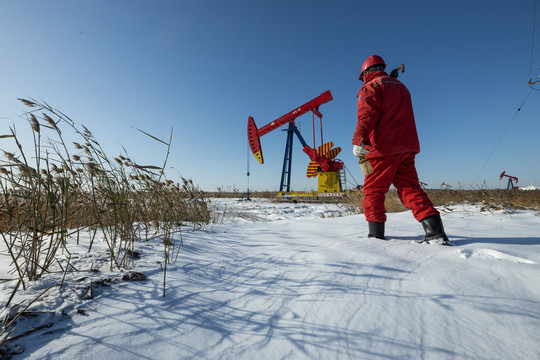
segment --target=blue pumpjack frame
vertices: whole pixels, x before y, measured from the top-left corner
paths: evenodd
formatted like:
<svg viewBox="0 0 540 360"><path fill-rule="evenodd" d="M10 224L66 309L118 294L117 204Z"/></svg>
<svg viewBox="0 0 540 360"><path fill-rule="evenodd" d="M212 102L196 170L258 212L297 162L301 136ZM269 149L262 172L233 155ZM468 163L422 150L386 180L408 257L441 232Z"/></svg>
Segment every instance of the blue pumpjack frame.
<svg viewBox="0 0 540 360"><path fill-rule="evenodd" d="M296 134L304 149L307 144L301 135L299 131L295 125L294 121L289 123L287 131L287 138L284 157L283 166L280 185L280 193L283 193L284 187L286 192L290 192L290 186L292 161L293 139L293 135Z"/></svg>

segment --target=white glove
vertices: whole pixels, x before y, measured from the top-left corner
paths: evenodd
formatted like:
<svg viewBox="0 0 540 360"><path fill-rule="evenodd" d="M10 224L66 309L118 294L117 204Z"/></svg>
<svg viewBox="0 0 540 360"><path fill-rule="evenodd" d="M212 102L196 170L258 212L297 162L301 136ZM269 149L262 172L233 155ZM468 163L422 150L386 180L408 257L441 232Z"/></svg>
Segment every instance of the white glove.
<svg viewBox="0 0 540 360"><path fill-rule="evenodd" d="M353 148L353 154L361 160L369 153L369 150L366 149L363 143L359 145L354 145Z"/></svg>

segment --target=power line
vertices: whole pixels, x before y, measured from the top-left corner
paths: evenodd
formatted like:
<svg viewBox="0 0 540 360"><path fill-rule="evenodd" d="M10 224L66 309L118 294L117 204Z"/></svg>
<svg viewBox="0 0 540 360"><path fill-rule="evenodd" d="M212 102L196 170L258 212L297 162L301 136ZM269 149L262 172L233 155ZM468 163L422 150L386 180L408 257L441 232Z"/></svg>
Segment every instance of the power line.
<svg viewBox="0 0 540 360"><path fill-rule="evenodd" d="M356 186L356 187L359 186L358 182L356 180L348 168L349 167L344 166L345 170L349 173L350 177L354 180L354 183L350 182L352 181L347 180L350 184Z"/></svg>
<svg viewBox="0 0 540 360"><path fill-rule="evenodd" d="M493 154L505 135L516 118L524 104L528 98L532 91L529 91L516 111L513 117L505 129L493 148L485 161L478 172L471 184L472 187L481 173Z"/></svg>
<svg viewBox="0 0 540 360"><path fill-rule="evenodd" d="M490 159L505 135L516 118L520 111L522 107L528 98L532 91L529 91L516 111L513 117L501 135L485 161L478 172L471 184L473 186L486 165ZM540 80L532 81L532 73L534 53L534 38L535 32L536 10L536 0L534 1L533 21L532 36L531 49L530 72L529 76L529 80L528 84L532 90L540 90L540 89L534 88L533 85L540 82Z"/></svg>
<svg viewBox="0 0 540 360"><path fill-rule="evenodd" d="M247 148L247 188L246 197L247 195L247 200L250 200L250 154L251 156L250 151L249 141L248 139Z"/></svg>

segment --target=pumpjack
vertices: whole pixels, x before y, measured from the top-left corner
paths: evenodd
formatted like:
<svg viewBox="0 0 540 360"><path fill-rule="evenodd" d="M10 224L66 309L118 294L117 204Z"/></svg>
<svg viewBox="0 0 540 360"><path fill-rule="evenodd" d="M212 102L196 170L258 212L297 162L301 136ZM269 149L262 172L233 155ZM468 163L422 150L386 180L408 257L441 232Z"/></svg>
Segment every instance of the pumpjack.
<svg viewBox="0 0 540 360"><path fill-rule="evenodd" d="M443 182L441 185L441 189L451 189L452 187L452 186Z"/></svg>
<svg viewBox="0 0 540 360"><path fill-rule="evenodd" d="M504 176L508 178L507 189L508 190L514 189L518 189L519 187L517 186L518 182L518 178L513 176L507 175L505 171L503 171L500 175L500 180L502 180ZM515 180L515 184L514 186L514 182Z"/></svg>
<svg viewBox="0 0 540 360"><path fill-rule="evenodd" d="M260 164L264 163L260 137L288 123L286 144L280 186L279 195L316 196L339 196L343 195L340 173L344 166L343 162L336 158L342 148L333 148L334 142L322 143L322 114L319 110L320 106L332 100L334 100L329 90L262 127L257 128L253 117L249 115L247 129L248 141L253 154ZM303 152L309 156L310 160L307 169L306 177L318 177L318 194L306 193L290 193L290 186L292 159L293 138L295 134L303 147ZM321 145L315 149L315 132L314 136L314 147L309 147L295 124L295 119L309 112L312 112L314 133L315 127L314 117L318 116L321 126Z"/></svg>

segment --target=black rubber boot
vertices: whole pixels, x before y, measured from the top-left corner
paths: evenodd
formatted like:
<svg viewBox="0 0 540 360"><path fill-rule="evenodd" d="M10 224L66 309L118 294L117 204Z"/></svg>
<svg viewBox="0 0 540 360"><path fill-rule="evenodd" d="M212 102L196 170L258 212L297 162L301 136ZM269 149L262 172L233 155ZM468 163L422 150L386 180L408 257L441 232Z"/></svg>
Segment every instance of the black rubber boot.
<svg viewBox="0 0 540 360"><path fill-rule="evenodd" d="M425 232L425 239L420 243L432 244L447 245L451 246L452 245L449 241L448 237L445 233L443 225L441 218L439 214L423 219L421 222Z"/></svg>
<svg viewBox="0 0 540 360"><path fill-rule="evenodd" d="M368 238L375 238L383 240L386 240L384 236L385 228L385 223L383 222L368 222L369 229Z"/></svg>

